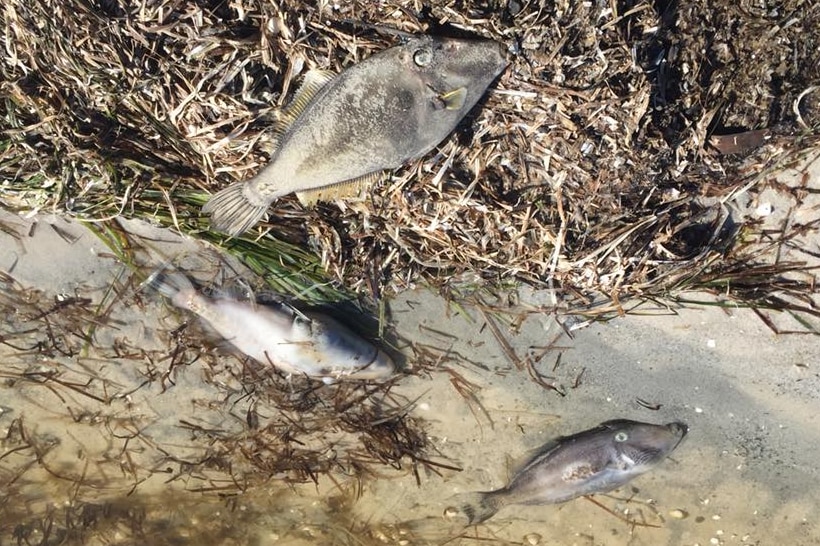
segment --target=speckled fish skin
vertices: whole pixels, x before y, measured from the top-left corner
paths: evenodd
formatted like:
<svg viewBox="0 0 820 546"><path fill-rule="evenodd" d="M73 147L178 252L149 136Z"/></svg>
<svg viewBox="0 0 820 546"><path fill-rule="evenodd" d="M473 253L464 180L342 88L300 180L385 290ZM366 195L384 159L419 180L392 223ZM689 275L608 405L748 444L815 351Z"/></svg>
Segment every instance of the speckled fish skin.
<svg viewBox="0 0 820 546"><path fill-rule="evenodd" d="M189 279L179 272L159 270L149 277L145 284L168 298L177 307L189 310L202 318L223 338L241 352L264 364L270 364L289 374L322 378L327 382L340 379L383 380L393 376L396 371L395 363L383 350L365 340L331 317L315 312L300 313L287 306L273 307L225 297L210 298L197 291Z"/></svg>
<svg viewBox="0 0 820 546"><path fill-rule="evenodd" d="M596 428L567 437L560 438L543 446L516 474L508 485L498 490L473 494L461 507L471 524L479 523L491 517L503 506L510 504L551 504L564 502L581 496L610 491L623 485L657 465L677 447L688 432L687 425L679 422L657 425L625 420L607 421Z"/></svg>
<svg viewBox="0 0 820 546"><path fill-rule="evenodd" d="M275 199L294 192L306 193L356 180L397 168L409 160L425 154L447 137L484 94L487 88L508 64L505 46L492 40L467 40L416 35L403 44L382 51L351 67L321 86L312 78L318 89L295 115L295 119L279 128L280 139L268 165L254 177L245 182L230 186L217 194L202 209L211 215L212 228L237 236L257 223Z"/></svg>

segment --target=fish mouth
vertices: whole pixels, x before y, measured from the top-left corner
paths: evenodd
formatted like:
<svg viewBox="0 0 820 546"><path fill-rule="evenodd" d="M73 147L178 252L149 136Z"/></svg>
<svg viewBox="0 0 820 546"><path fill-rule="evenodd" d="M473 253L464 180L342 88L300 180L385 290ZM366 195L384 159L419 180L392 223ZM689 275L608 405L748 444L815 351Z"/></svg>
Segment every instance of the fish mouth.
<svg viewBox="0 0 820 546"><path fill-rule="evenodd" d="M673 422L666 425L665 427L678 437L678 442L674 445L677 446L685 438L689 431L689 428L687 424L679 421Z"/></svg>
<svg viewBox="0 0 820 546"><path fill-rule="evenodd" d="M499 42L498 45L500 51L501 57L505 62L504 66L506 66L513 62L514 60L519 54L518 48L515 44L509 45L505 43Z"/></svg>

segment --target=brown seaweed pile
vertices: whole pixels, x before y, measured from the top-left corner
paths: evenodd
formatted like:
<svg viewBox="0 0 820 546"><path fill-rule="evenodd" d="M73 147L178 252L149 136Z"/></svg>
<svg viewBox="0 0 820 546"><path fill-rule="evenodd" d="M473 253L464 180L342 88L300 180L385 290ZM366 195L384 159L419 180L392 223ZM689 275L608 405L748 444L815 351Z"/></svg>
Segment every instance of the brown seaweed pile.
<svg viewBox="0 0 820 546"><path fill-rule="evenodd" d="M623 301L673 297L684 289L711 288L750 306L780 308L793 300L779 296L782 271L800 265L773 263L748 243L759 235L754 222L738 213L768 181L767 173L817 145L820 6L813 2L590 2L485 1L308 3L296 0L186 3L50 0L34 3L12 0L2 10L4 39L0 163L3 204L21 210L48 210L99 222L118 216L147 218L234 248L269 280L321 270L350 291L378 299L423 279L441 287L519 281L561 287L568 308L594 315L621 309ZM283 104L307 67L340 70L396 40L378 27L417 32L483 36L503 41L518 55L484 102L436 152L398 171L390 182L373 188L365 202L304 209L291 198L275 203L269 223L243 241L225 241L207 230L199 209L207 193L254 174L269 153L266 114ZM766 275L746 276L748 268L765 267ZM811 293L811 283L800 283L793 290ZM304 256L298 248L311 247L316 257Z"/></svg>

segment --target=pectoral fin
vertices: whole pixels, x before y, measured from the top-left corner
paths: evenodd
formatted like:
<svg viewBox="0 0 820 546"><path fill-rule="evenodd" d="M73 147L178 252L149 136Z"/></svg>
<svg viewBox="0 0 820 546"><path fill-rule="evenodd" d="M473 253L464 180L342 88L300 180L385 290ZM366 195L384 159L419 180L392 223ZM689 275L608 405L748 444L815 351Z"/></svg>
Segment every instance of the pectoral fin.
<svg viewBox="0 0 820 546"><path fill-rule="evenodd" d="M291 330L294 342L300 342L311 341L313 333L313 321L300 313L295 315L292 323Z"/></svg>
<svg viewBox="0 0 820 546"><path fill-rule="evenodd" d="M467 95L467 91L465 87L461 87L440 95L439 98L442 102L446 110L460 110L465 104Z"/></svg>

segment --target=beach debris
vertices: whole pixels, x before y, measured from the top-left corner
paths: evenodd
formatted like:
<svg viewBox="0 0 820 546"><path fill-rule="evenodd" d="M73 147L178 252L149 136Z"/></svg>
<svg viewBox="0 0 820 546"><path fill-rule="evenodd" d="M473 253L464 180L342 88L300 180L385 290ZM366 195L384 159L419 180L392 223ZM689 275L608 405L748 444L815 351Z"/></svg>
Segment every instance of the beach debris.
<svg viewBox="0 0 820 546"><path fill-rule="evenodd" d="M162 268L153 273L143 284L165 296L177 307L191 311L206 321L209 326L239 351L264 364L271 364L285 373L320 378L328 382L342 378L379 380L391 377L396 370L395 363L387 353L359 336L338 321L324 314L312 311L300 311L284 303L275 306L246 301L226 296L209 297L196 290L192 282L181 272Z"/></svg>
<svg viewBox="0 0 820 546"><path fill-rule="evenodd" d="M523 537L523 543L527 545L534 546L540 545L543 538L540 534L536 533L529 533Z"/></svg>
<svg viewBox="0 0 820 546"><path fill-rule="evenodd" d="M669 511L669 515L671 518L680 520L685 519L688 517L688 513L684 510L680 509L674 509Z"/></svg>
<svg viewBox="0 0 820 546"><path fill-rule="evenodd" d="M268 165L251 179L231 185L216 194L203 206L203 212L210 214L212 227L233 236L243 233L259 222L273 201L294 191L303 205L360 194L362 188L411 159L425 154L445 138L480 99L486 89L508 64L505 48L501 43L489 40L467 40L420 35L409 38L406 42L380 52L336 75L324 71L310 70L289 105L279 112L275 130L277 145Z"/></svg>
<svg viewBox="0 0 820 546"><path fill-rule="evenodd" d="M657 425L627 420L606 421L595 428L549 442L524 464L506 487L493 491L471 493L464 497L461 510L468 518L470 524L477 524L490 518L502 507L509 504L552 504L564 502L581 496L607 492L617 488L651 469L676 448L689 430L686 424L679 422Z"/></svg>

